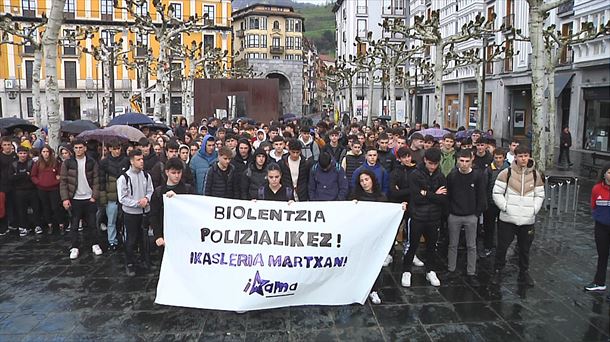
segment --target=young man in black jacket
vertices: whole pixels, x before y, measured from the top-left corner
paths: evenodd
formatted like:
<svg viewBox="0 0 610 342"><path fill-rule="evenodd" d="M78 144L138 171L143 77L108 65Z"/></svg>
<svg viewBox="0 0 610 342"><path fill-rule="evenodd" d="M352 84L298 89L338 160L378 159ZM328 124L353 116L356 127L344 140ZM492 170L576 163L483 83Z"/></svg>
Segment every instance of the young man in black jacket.
<svg viewBox="0 0 610 342"><path fill-rule="evenodd" d="M115 251L118 247L117 229L116 225L117 221L119 207L118 206L118 197L116 184L118 177L130 167L129 159L122 151L121 144L117 141L112 141L108 143L110 153L107 157L101 160L99 164L100 194L100 203L101 208L98 212L98 217L101 216L101 210L105 209L107 220L107 233L109 249Z"/></svg>
<svg viewBox="0 0 610 342"><path fill-rule="evenodd" d="M410 218L407 225L408 239L405 245L401 283L403 287L411 287L411 268L422 234L426 240L426 279L434 286L440 286L440 281L436 274L437 264L435 255L442 210L447 203L447 197L446 180L439 168L441 153L438 148L431 148L425 151L423 161L409 176L409 208Z"/></svg>
<svg viewBox="0 0 610 342"><path fill-rule="evenodd" d="M39 235L43 233L39 201L37 194L36 188L31 179L31 173L33 162L29 157L27 148L20 146L17 150L18 160L14 161L11 166L10 178L14 191L16 208L19 225L19 235L22 237L27 236L31 228L28 221L28 208L32 209L33 213L31 217L35 220L35 233Z"/></svg>
<svg viewBox="0 0 610 342"><path fill-rule="evenodd" d="M178 158L172 158L167 161L165 167L166 183L156 188L152 196L150 204L151 212L149 217L150 219L150 224L153 229L155 242L158 247L162 247L165 246L164 234L164 211L163 196L170 198L177 194L191 194L195 191L192 185L182 182L182 174L185 167L183 162Z"/></svg>
<svg viewBox="0 0 610 342"><path fill-rule="evenodd" d="M16 215L13 215L14 211L14 204L15 202L14 193L10 179L10 171L12 163L18 159L16 154L14 151L14 147L10 136L4 136L1 138L0 167L0 192L4 194L4 203L5 215L0 220L0 236L6 235L8 232L9 223L13 227L16 223Z"/></svg>
<svg viewBox="0 0 610 342"><path fill-rule="evenodd" d="M449 234L448 263L448 269L451 274L455 274L457 257L457 250L461 229L464 228L467 248L467 280L473 286L478 286L479 284L475 276L477 255L476 250L477 229L478 219L479 215L485 210L487 194L486 191L486 176L482 173L486 170L474 170L472 167L472 156L470 151L464 150L460 150L457 156L457 167L452 170L447 177L447 183L449 206L448 228Z"/></svg>
<svg viewBox="0 0 610 342"><path fill-rule="evenodd" d="M380 165L384 167L385 170L390 174L392 170L396 159L392 151L389 147L389 137L387 133L380 133L378 141L378 149L377 147L378 155L378 161Z"/></svg>
<svg viewBox="0 0 610 342"><path fill-rule="evenodd" d="M204 194L207 196L211 196L225 198L240 198L234 194L239 194L239 187L235 183L238 178L235 175L235 168L231 163L233 156L233 152L228 146L222 146L218 152L218 161L211 166L208 171L204 188Z"/></svg>
<svg viewBox="0 0 610 342"><path fill-rule="evenodd" d="M301 156L301 145L299 141L295 139L293 139L288 142L289 154L284 156L279 163L281 168L282 178L282 185L294 188L294 196L296 201L308 201L308 188L309 176L312 165L311 162Z"/></svg>

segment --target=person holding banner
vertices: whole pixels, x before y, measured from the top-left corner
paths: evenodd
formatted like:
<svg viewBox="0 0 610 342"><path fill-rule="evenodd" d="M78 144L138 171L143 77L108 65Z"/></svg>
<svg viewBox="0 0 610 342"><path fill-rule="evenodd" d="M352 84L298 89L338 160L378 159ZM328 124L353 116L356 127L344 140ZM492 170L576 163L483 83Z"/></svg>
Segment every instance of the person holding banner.
<svg viewBox="0 0 610 342"><path fill-rule="evenodd" d="M282 177L282 171L280 166L276 163L272 163L267 166L267 182L263 186L259 188L258 193L256 199L261 200L284 201L294 201L294 193L292 188L287 186L283 185L281 181Z"/></svg>
<svg viewBox="0 0 610 342"><path fill-rule="evenodd" d="M378 181L374 172L365 168L358 176L355 186L350 198L355 204L359 201L388 202L387 197L382 192ZM378 292L382 285L382 277L380 272L371 290L369 297L373 304L381 304L381 299ZM407 202L403 202L403 210L407 210Z"/></svg>
<svg viewBox="0 0 610 342"><path fill-rule="evenodd" d="M163 247L165 244L163 231L164 227L163 222L163 214L164 210L163 199L163 195L170 198L177 194L190 194L194 193L194 188L189 184L183 182L182 177L185 167L184 163L179 158L175 157L168 160L165 167L166 184L160 186L155 189L151 198L150 205L151 212L150 217L150 224L153 229L155 242L158 247Z"/></svg>

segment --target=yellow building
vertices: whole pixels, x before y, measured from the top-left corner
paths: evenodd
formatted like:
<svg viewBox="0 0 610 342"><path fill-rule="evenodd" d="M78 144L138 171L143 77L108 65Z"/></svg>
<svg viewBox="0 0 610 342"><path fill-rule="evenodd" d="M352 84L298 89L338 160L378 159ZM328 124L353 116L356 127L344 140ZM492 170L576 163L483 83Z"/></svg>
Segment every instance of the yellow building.
<svg viewBox="0 0 610 342"><path fill-rule="evenodd" d="M60 93L60 110L66 120L79 118L97 120L103 108L103 78L102 63L69 42L60 38L62 46L58 48L57 70ZM142 48L134 49L127 55L130 61L149 59L147 55L147 47L151 48L154 56L158 55L159 45L152 34L147 36L130 32L127 28L134 18L125 10L113 8L113 0L66 0L65 12L65 22L62 29L64 36L69 36L77 27L92 26L99 30L93 38L79 42L80 46L91 50L93 46L99 46L101 37L106 42L122 40L123 51L129 50L129 46L138 45ZM33 118L31 87L32 69L34 58L31 47L2 44L0 48L0 116L5 117L14 116L26 118ZM204 46L228 50L228 55L232 55L231 28L231 0L162 0L168 6L172 6L177 18L187 18L195 15L208 18L201 21L201 32L181 35L183 44L203 42ZM136 70L128 68L121 62L114 69L115 108L117 113L131 110L129 104L131 96L138 93L142 87L149 89L154 87L156 79L152 73L146 76L147 81L141 84ZM39 20L44 12L49 13L52 0L1 0L0 14L10 13L16 21L26 23ZM180 80L173 80L172 85L171 110L172 114L182 114L183 108ZM188 69L188 60L176 56L172 58L172 68L182 70L182 76ZM150 11L152 19L159 19L151 0L148 5L138 9L142 14ZM145 105L149 112L156 101L154 92L147 92ZM41 83L42 99L42 111L44 114L44 76ZM124 5L125 1L119 0L119 4Z"/></svg>
<svg viewBox="0 0 610 342"><path fill-rule="evenodd" d="M261 4L255 4L233 12L233 31L235 35L234 49L238 54L235 61L246 59L272 59L303 60L303 16L295 12L293 7Z"/></svg>

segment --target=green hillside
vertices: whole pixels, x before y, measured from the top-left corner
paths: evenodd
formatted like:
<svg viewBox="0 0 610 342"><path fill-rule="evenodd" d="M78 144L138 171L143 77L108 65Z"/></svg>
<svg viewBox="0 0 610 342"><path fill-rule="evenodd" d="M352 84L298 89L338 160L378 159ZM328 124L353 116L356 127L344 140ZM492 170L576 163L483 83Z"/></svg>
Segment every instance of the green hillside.
<svg viewBox="0 0 610 342"><path fill-rule="evenodd" d="M314 6L296 9L300 13L305 17L305 21L304 25L305 29L305 37L314 41L320 54L328 54L334 56L336 43L335 30L335 17L332 11L332 4L324 6Z"/></svg>

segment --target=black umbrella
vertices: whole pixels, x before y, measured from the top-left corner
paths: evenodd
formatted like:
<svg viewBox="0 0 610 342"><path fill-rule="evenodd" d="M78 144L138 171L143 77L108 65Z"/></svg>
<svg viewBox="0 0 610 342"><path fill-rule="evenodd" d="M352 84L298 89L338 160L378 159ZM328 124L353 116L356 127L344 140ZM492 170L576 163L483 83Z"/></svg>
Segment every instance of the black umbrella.
<svg viewBox="0 0 610 342"><path fill-rule="evenodd" d="M248 117L239 117L234 120L236 122L247 122L249 124L254 125L256 122L257 121L253 119Z"/></svg>
<svg viewBox="0 0 610 342"><path fill-rule="evenodd" d="M28 132L32 132L40 129L26 120L14 117L9 117L7 118L0 118L0 129L4 129L8 131L11 131L18 128Z"/></svg>
<svg viewBox="0 0 610 342"><path fill-rule="evenodd" d="M97 129L99 128L97 124L90 120L77 120L71 121L63 122L60 130L65 133L79 134L85 131Z"/></svg>
<svg viewBox="0 0 610 342"><path fill-rule="evenodd" d="M151 118L144 114L140 113L136 113L132 112L133 113L127 113L116 117L109 122L108 126L119 125L137 125L154 124L154 122Z"/></svg>
<svg viewBox="0 0 610 342"><path fill-rule="evenodd" d="M171 128L166 125L166 124L160 122L156 122L152 124L147 124L141 125L142 129L144 127L148 127L151 131L155 131L160 130L164 132L166 132L171 129Z"/></svg>
<svg viewBox="0 0 610 342"><path fill-rule="evenodd" d="M289 121L296 120L297 118L298 117L294 114L292 113L288 113L281 116L280 115L280 120L283 120L284 122Z"/></svg>

